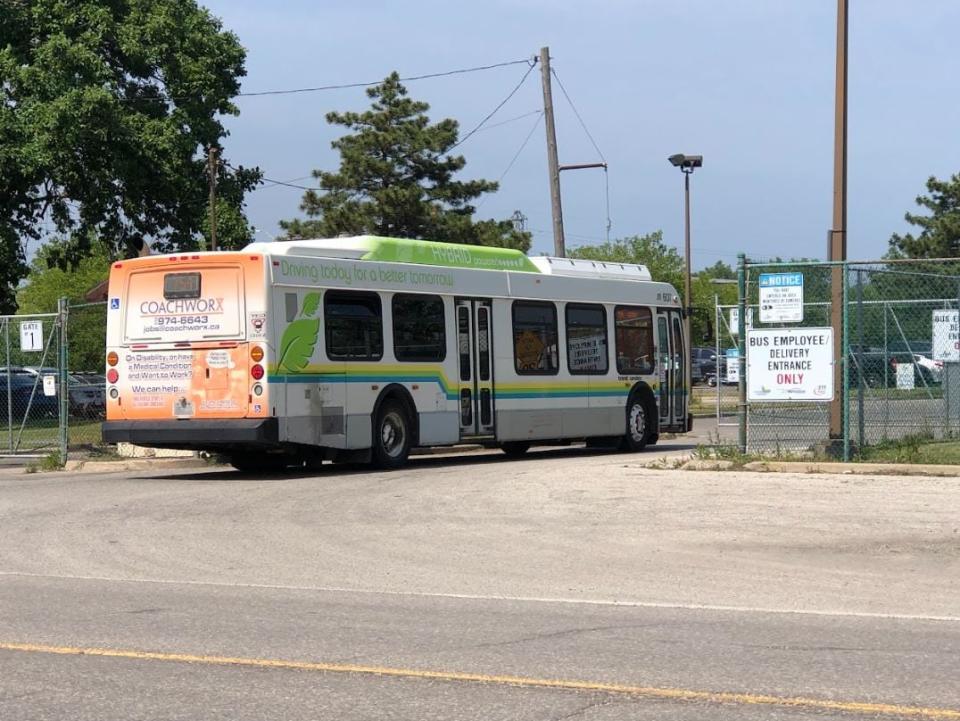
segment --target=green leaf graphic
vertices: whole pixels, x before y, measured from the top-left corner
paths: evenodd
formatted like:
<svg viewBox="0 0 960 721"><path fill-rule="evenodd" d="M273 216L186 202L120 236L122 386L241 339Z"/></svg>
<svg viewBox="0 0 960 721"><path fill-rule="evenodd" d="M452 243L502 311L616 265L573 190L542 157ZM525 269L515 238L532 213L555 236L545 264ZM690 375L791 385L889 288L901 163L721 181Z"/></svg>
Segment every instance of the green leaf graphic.
<svg viewBox="0 0 960 721"><path fill-rule="evenodd" d="M308 363L313 354L317 342L320 323L320 319L300 319L290 323L283 334L281 342L278 366L293 372L301 371Z"/></svg>
<svg viewBox="0 0 960 721"><path fill-rule="evenodd" d="M303 301L303 305L301 313L301 317L313 317L318 309L320 301L320 293L307 293Z"/></svg>

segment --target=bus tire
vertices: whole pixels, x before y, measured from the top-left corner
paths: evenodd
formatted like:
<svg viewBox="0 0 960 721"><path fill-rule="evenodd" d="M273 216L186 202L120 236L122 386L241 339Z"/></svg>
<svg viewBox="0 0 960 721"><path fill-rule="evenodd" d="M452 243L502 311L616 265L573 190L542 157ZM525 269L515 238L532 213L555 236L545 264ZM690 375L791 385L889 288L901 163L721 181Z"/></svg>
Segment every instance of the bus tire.
<svg viewBox="0 0 960 721"><path fill-rule="evenodd" d="M228 462L237 470L244 473L281 473L291 464L291 459L285 455L271 454L260 452L242 452L229 455Z"/></svg>
<svg viewBox="0 0 960 721"><path fill-rule="evenodd" d="M523 456L529 449L531 444L529 442L521 441L501 442L500 448L509 458L518 458Z"/></svg>
<svg viewBox="0 0 960 721"><path fill-rule="evenodd" d="M411 447L413 427L403 403L395 399L391 398L384 401L378 409L373 427L372 458L373 464L380 468L389 470L402 467L407 461Z"/></svg>
<svg viewBox="0 0 960 721"><path fill-rule="evenodd" d="M644 449L650 439L652 418L649 405L642 393L635 393L631 395L626 407L626 431L621 444L621 449L628 452L638 452Z"/></svg>

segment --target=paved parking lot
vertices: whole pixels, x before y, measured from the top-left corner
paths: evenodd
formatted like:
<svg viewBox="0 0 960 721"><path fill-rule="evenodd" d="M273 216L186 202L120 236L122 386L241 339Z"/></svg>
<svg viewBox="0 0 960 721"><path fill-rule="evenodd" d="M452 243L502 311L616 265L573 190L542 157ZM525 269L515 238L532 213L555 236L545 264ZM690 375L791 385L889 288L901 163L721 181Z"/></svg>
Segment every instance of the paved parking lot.
<svg viewBox="0 0 960 721"><path fill-rule="evenodd" d="M588 452L574 448L534 452L519 462L494 453L420 458L400 473L326 470L320 474L254 478L218 468L117 474L0 474L0 718L290 718L670 718L905 717L960 718L960 522L960 481L951 479L683 472L642 468L648 456Z"/></svg>

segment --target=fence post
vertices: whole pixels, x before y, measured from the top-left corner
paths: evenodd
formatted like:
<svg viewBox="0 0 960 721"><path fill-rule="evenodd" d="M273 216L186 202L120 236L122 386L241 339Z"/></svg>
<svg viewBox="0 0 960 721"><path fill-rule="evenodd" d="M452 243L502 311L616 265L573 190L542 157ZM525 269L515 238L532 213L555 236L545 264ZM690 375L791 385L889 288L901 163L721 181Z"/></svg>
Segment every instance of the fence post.
<svg viewBox="0 0 960 721"><path fill-rule="evenodd" d="M8 427L8 452L13 454L13 427L11 377L10 352L10 317L4 319L6 355L6 383L7 405Z"/></svg>
<svg viewBox="0 0 960 721"><path fill-rule="evenodd" d="M865 443L865 385L863 360L866 356L864 345L863 289L863 268L857 268L857 310L858 346L861 360L857 363L858 375L858 446L861 450Z"/></svg>
<svg viewBox="0 0 960 721"><path fill-rule="evenodd" d="M747 301L746 296L746 263L745 254L741 253L738 256L738 337L737 341L738 352L738 448L740 453L745 454L747 450L747 411L746 388L746 359L745 346Z"/></svg>
<svg viewBox="0 0 960 721"><path fill-rule="evenodd" d="M68 427L69 417L69 387L68 364L68 325L69 303L68 298L59 298L58 304L59 347L58 360L59 367L60 407L59 439L60 451L60 463L65 465L67 460L69 431Z"/></svg>
<svg viewBox="0 0 960 721"><path fill-rule="evenodd" d="M842 286L841 290L842 318L841 334L842 338L842 385L841 392L842 414L843 458L845 462L850 460L849 396L849 326L848 299L849 269L848 264L844 261L841 266Z"/></svg>

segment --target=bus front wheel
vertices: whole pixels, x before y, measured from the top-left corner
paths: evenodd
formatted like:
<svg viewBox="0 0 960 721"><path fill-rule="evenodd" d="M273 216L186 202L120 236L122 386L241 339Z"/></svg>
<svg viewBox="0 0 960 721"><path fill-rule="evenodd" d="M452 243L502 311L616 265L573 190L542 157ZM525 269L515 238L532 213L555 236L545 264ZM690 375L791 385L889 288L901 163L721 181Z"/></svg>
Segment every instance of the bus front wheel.
<svg viewBox="0 0 960 721"><path fill-rule="evenodd" d="M406 463L411 446L412 428L406 410L400 402L391 399L383 402L378 411L373 430L373 444L372 453L374 465L384 469L393 469L401 467Z"/></svg>
<svg viewBox="0 0 960 721"><path fill-rule="evenodd" d="M648 406L643 397L638 394L631 397L626 409L627 419L627 428L620 448L626 451L634 452L643 450L647 444L650 436L650 416Z"/></svg>

